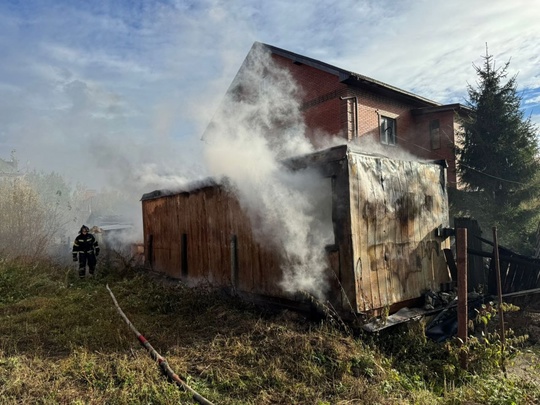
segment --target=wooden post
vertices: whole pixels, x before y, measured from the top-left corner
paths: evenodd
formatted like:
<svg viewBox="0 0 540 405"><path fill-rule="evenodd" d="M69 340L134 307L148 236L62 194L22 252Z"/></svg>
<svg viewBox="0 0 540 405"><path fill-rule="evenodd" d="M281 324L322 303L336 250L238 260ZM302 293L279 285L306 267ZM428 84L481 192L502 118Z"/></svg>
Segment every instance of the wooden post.
<svg viewBox="0 0 540 405"><path fill-rule="evenodd" d="M487 274L484 269L483 258L477 255L472 254L467 257L467 276L468 290L471 291L478 287L487 287L488 283ZM471 218L454 218L454 229L467 228L467 246L468 250L472 249L480 251L482 250L482 241L478 238L482 236L482 231L477 221Z"/></svg>
<svg viewBox="0 0 540 405"><path fill-rule="evenodd" d="M498 308L500 326L501 342L501 367L504 373L505 371L506 373L504 360L505 352L504 354L505 344L505 336L504 315L502 305L502 285L501 276L499 255L498 242L497 231L497 227L493 227L493 232L494 252L493 259L495 262L496 278L497 282L498 300L499 303Z"/></svg>
<svg viewBox="0 0 540 405"><path fill-rule="evenodd" d="M468 288L467 283L467 228L458 228L457 231L456 245L457 249L457 262L458 278L457 282L458 294L458 336L464 344L468 341L468 296L467 292ZM464 354L461 359L461 364L462 368L467 368L467 358Z"/></svg>

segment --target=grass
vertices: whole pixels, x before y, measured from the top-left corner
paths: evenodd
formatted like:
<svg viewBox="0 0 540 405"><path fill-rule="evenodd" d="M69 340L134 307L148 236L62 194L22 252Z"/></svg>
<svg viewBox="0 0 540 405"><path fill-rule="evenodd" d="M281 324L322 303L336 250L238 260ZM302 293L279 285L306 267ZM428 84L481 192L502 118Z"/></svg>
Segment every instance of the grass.
<svg viewBox="0 0 540 405"><path fill-rule="evenodd" d="M109 285L124 312L135 326L167 360L172 369L197 392L215 404L313 404L317 405L338 404L540 404L539 364L533 351L527 363L520 364L522 374L509 373L507 379L494 368L467 373L459 368L448 347L425 340L421 323L389 329L377 335L347 332L324 320L308 320L303 315L288 311L267 311L205 288L189 289L177 282L163 283L143 271L114 264L100 268L101 275L91 280L78 280L74 269L61 266L49 261L32 262L0 262L0 404L194 404L192 396L167 380L158 367L117 312L105 286Z"/></svg>

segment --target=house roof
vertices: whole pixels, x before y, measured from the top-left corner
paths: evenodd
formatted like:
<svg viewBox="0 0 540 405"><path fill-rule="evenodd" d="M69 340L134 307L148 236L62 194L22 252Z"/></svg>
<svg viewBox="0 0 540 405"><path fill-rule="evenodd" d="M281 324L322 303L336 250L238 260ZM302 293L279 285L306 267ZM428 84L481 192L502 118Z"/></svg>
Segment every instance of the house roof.
<svg viewBox="0 0 540 405"><path fill-rule="evenodd" d="M340 68L318 60L301 55L270 45L256 42L253 46L263 46L273 53L292 60L296 64L304 64L337 76L341 82L348 84L360 86L381 94L390 94L395 97L405 98L411 101L415 101L426 106L442 106L442 104L396 87L357 73Z"/></svg>
<svg viewBox="0 0 540 405"><path fill-rule="evenodd" d="M3 159L0 158L0 174L4 175L8 174L12 175L13 174L17 174L18 170L18 166L16 161L12 160L13 161L7 161Z"/></svg>
<svg viewBox="0 0 540 405"><path fill-rule="evenodd" d="M420 115L434 113L438 112L453 111L457 113L467 113L469 114L474 112L468 107L458 103L442 105L432 107L428 107L418 108L411 110L412 115Z"/></svg>

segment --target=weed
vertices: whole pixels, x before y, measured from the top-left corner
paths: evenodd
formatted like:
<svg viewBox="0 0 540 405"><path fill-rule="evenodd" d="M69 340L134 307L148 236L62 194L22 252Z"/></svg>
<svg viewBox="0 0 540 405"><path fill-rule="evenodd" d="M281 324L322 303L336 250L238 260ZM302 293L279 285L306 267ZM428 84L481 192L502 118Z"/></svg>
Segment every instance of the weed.
<svg viewBox="0 0 540 405"><path fill-rule="evenodd" d="M208 286L189 288L177 281L158 279L125 263L112 264L94 279L79 280L74 270L44 261L33 263L3 261L0 265L0 403L75 404L194 403L190 395L169 382L117 313L105 287L108 283L123 310L136 327L167 360L172 369L196 391L217 404L335 404L358 403L401 404L455 404L480 398L482 403L531 403L540 392L535 379L506 379L484 373L487 367L478 367L474 372L459 368L446 347L426 340L421 322L390 328L376 335L353 336L350 330L334 319L319 318L316 322L286 311L269 312L219 293ZM495 353L487 353L485 346L470 348L479 357L495 357ZM537 362L532 362L527 375L538 374ZM491 344L494 350L498 345L494 339Z"/></svg>

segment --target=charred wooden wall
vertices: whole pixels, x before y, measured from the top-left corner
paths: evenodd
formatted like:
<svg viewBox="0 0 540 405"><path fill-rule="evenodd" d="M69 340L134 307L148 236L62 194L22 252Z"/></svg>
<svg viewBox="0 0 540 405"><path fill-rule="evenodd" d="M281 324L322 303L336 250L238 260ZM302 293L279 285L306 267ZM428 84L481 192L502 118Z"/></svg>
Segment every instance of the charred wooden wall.
<svg viewBox="0 0 540 405"><path fill-rule="evenodd" d="M353 249L353 262L348 264L354 269L356 289L357 311L364 312L393 306L419 298L429 289L439 291L441 283L450 281L442 248L449 247L448 241L436 235L437 228L448 226L448 202L444 167L433 163L427 164L414 161L403 161L357 154L349 154L351 233Z"/></svg>

